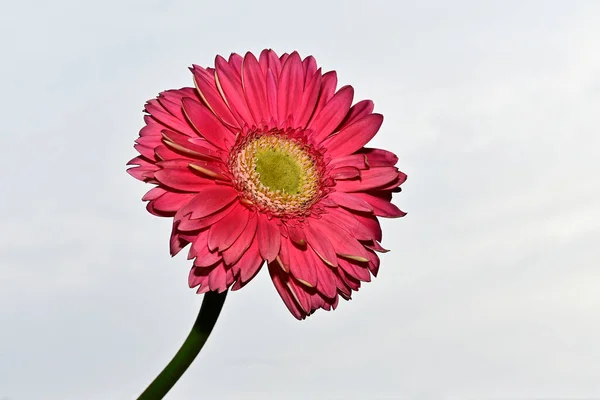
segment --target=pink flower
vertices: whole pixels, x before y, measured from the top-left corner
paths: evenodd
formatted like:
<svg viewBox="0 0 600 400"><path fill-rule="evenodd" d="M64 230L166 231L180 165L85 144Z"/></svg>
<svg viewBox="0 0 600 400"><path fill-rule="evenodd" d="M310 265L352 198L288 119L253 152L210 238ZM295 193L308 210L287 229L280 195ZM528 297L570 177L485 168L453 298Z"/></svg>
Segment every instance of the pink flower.
<svg viewBox="0 0 600 400"><path fill-rule="evenodd" d="M146 104L145 124L134 148L141 154L129 162L129 173L137 179L156 185L144 197L149 213L174 219L170 247L173 256L190 243L189 259L195 259L189 277L189 287L198 287L198 293L241 289L258 273L265 261L276 289L292 314L300 320L318 309L336 309L339 295L346 300L378 271L382 233L377 217L401 217L405 214L389 201L407 177L395 167L398 158L390 151L363 147L379 130L384 116L373 113L373 101L363 100L353 105L353 87L345 86L336 91L337 79L335 70L322 74L312 55L302 60L296 52L279 56L271 50L263 50L258 59L250 52L245 57L233 53L228 61L217 55L214 68L191 67L196 87L164 91Z"/></svg>

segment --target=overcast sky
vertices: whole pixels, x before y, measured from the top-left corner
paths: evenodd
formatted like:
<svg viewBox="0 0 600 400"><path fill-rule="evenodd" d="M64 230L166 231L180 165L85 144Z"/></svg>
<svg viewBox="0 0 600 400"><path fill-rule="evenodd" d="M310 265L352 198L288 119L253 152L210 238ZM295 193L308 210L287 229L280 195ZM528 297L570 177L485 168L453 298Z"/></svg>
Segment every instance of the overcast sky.
<svg viewBox="0 0 600 400"><path fill-rule="evenodd" d="M165 89L192 85L189 64L212 65L215 54L258 52L265 47L315 56L324 70L337 70L341 85L353 84L357 99L371 98L386 121L371 145L389 149L400 155L399 168L410 176L394 203L409 213L405 218L384 221L384 246L393 250L383 256L380 276L333 312L320 311L301 323L292 317L277 294L265 269L243 290L230 294L211 338L195 363L166 398L171 399L280 399L305 400L600 398L600 39L600 1L305 1L293 3L281 1L37 1L3 1L0 6L0 150L0 400L98 400L135 398L167 363L187 334L203 298L187 288L188 260L168 255L169 220L150 216L140 199L150 187L124 173L141 126L143 103Z"/></svg>

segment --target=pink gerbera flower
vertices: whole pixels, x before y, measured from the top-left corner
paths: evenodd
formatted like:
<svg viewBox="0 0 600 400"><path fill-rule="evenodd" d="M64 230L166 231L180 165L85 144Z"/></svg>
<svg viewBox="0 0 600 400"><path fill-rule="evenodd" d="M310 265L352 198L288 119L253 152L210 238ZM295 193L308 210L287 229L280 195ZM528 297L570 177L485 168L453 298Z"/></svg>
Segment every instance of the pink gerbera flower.
<svg viewBox="0 0 600 400"><path fill-rule="evenodd" d="M353 87L345 86L336 91L337 79L335 71L322 73L311 55L303 60L296 52L279 56L271 50L263 50L258 59L250 52L245 57L233 53L228 61L217 55L214 68L191 67L196 86L163 92L146 104L145 125L134 147L141 154L129 162L133 167L127 171L137 179L156 185L144 197L148 211L155 215L174 218L170 249L173 256L190 243L189 259L195 259L189 277L189 287L198 287L198 293L240 289L256 275L266 260L274 286L295 318L302 319L319 308L335 309L339 296L346 299L378 273L382 234L377 217L400 217L406 215L389 201L407 177L395 167L398 158L389 151L363 147L379 130L384 116L373 113L373 101L365 100L353 104Z"/></svg>

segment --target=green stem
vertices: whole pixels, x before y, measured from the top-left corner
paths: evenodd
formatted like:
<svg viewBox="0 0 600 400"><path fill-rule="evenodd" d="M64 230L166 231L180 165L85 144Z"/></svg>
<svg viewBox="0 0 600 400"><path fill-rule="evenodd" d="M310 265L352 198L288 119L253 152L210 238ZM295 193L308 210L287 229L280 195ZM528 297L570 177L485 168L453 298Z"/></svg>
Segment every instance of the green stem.
<svg viewBox="0 0 600 400"><path fill-rule="evenodd" d="M207 292L204 296L202 304L197 318L188 336L177 353L169 363L148 387L138 398L138 400L158 400L163 398L183 374L194 360L202 348L209 336L215 324L223 306L228 291L222 293L212 292Z"/></svg>

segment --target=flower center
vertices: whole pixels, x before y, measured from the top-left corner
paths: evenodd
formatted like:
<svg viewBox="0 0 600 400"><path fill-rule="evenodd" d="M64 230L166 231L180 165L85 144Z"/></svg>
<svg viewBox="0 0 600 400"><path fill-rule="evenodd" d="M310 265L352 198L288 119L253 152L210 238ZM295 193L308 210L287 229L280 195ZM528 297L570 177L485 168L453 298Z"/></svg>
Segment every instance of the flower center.
<svg viewBox="0 0 600 400"><path fill-rule="evenodd" d="M295 158L290 153L276 149L259 150L256 154L256 172L258 173L260 182L267 188L272 191L281 191L290 194L298 194L300 187L302 171Z"/></svg>
<svg viewBox="0 0 600 400"><path fill-rule="evenodd" d="M241 138L234 147L229 160L229 165L233 175L234 183L246 201L277 216L288 216L305 214L312 204L316 202L321 192L321 177L318 156L311 148L300 139L275 130L264 133L253 132Z"/></svg>

